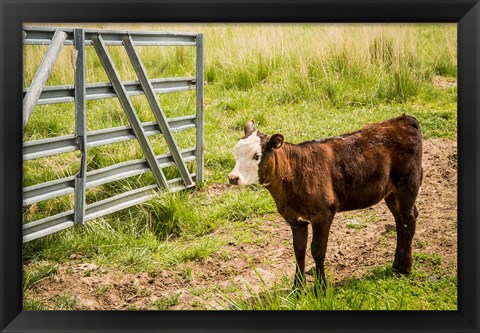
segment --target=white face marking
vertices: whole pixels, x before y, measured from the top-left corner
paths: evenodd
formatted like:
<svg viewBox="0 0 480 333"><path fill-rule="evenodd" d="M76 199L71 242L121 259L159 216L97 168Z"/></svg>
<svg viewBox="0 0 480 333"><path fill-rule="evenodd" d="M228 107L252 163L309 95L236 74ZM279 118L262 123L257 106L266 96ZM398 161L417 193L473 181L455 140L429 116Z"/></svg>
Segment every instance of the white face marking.
<svg viewBox="0 0 480 333"><path fill-rule="evenodd" d="M234 155L236 160L236 164L233 170L229 175L229 177L238 177L238 185L243 185L258 184L259 180L258 171L261 158L261 150L260 139L257 135L256 131L246 138L239 141L234 148ZM257 154L258 158L254 159L255 154Z"/></svg>

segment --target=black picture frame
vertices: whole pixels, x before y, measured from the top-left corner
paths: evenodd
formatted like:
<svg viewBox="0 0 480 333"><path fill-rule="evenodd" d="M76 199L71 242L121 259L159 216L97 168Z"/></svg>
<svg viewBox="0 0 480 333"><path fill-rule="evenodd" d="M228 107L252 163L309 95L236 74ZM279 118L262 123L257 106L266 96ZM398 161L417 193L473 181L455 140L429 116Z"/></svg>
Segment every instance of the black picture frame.
<svg viewBox="0 0 480 333"><path fill-rule="evenodd" d="M192 331L332 331L339 332L362 331L410 331L479 332L479 209L480 87L480 7L478 0L299 0L223 1L219 0L107 1L64 1L50 0L26 1L0 0L1 43L0 48L0 106L0 332L48 332L171 331L175 332ZM458 311L194 311L22 311L22 102L22 22L359 22L456 22L458 27L458 291Z"/></svg>

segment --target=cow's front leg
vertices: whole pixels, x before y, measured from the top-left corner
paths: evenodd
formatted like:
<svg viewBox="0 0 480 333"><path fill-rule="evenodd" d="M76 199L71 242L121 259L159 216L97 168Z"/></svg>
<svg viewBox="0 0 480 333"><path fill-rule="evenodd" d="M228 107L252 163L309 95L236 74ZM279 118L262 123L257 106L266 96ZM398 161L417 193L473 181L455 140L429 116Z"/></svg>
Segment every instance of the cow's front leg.
<svg viewBox="0 0 480 333"><path fill-rule="evenodd" d="M298 222L291 222L290 225L292 230L293 238L294 251L296 260L296 271L294 279L294 289L299 289L304 287L305 283L305 258L307 245L308 233L308 223Z"/></svg>
<svg viewBox="0 0 480 333"><path fill-rule="evenodd" d="M319 279L320 286L324 291L326 288L326 279L324 267L324 263L327 247L329 232L331 224L333 220L334 213L330 212L325 212L324 214L318 215L311 219L312 229L312 239L311 248L312 256L315 262L316 268L316 279Z"/></svg>

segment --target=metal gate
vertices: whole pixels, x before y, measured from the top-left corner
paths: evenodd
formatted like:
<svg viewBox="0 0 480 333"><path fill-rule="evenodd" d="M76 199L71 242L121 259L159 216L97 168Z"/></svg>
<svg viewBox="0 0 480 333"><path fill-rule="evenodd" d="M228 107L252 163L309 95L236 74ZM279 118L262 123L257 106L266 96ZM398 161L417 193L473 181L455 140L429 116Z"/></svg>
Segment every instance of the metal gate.
<svg viewBox="0 0 480 333"><path fill-rule="evenodd" d="M81 154L79 171L76 175L23 188L23 207L74 192L74 209L23 225L23 243L143 202L155 195L156 189L174 191L192 187L203 181L203 136L203 34L184 33L79 29L24 27L24 44L49 45L30 87L24 89L23 110L24 128L35 105L74 102L76 134L26 142L23 146L23 160L29 160L79 150ZM136 46L196 46L196 77L178 78L149 78L136 49ZM88 148L115 143L137 138L146 159L128 161L88 172L86 165ZM103 99L117 97L131 125L88 132L86 128L86 100ZM85 201L87 188L141 174L152 170L156 183L152 185L122 193L87 205ZM196 115L167 119L157 98L157 94L183 91L196 89ZM73 45L75 56L74 86L44 86L63 45ZM124 46L139 81L121 81L106 45ZM110 81L106 83L85 84L85 47L93 46ZM153 122L141 122L129 97L144 94L157 120ZM172 133L196 127L196 146L180 150ZM170 153L156 156L147 137L161 133L164 137ZM177 167L181 177L168 181L162 169L173 165ZM194 160L196 164L196 172L191 174L184 163Z"/></svg>

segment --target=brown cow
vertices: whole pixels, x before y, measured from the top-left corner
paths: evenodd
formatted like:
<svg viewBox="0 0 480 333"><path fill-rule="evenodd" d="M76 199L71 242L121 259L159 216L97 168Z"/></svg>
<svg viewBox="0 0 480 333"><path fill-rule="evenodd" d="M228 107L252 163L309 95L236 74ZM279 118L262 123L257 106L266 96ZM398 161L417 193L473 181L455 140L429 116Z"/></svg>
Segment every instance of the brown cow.
<svg viewBox="0 0 480 333"><path fill-rule="evenodd" d="M406 274L410 272L412 264L412 243L418 212L415 203L422 179L422 139L418 121L410 116L403 115L380 123L367 125L357 131L323 140L316 140L293 144L285 142L283 134L275 134L271 137L258 132L253 121L247 122L244 128L244 137L235 145L234 152L236 164L233 170L228 176L229 182L236 185L263 184L274 198L278 211L292 228L294 251L297 264L294 288L304 284L305 257L308 233L308 223L312 225L313 236L311 250L316 266L316 276L321 278L322 286L325 286L324 262L330 226L336 212L367 208L384 200L395 218L397 237L397 243L393 265L395 271Z"/></svg>

